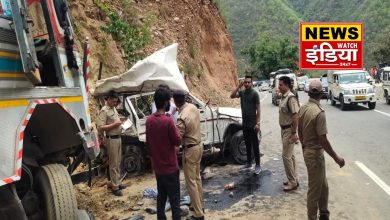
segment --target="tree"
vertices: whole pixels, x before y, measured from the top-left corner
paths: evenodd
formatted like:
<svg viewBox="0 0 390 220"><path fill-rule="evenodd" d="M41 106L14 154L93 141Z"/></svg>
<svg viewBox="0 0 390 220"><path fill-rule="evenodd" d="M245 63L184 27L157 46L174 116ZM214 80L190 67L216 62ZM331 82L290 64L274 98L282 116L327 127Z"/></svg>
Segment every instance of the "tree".
<svg viewBox="0 0 390 220"><path fill-rule="evenodd" d="M242 54L247 55L252 68L250 72L253 75L259 75L264 77L269 78L269 74L273 71L284 68L288 68L294 70L298 69L297 62L298 64L298 47L290 39L286 37L280 38L275 38L265 37L258 40L257 42L242 50Z"/></svg>

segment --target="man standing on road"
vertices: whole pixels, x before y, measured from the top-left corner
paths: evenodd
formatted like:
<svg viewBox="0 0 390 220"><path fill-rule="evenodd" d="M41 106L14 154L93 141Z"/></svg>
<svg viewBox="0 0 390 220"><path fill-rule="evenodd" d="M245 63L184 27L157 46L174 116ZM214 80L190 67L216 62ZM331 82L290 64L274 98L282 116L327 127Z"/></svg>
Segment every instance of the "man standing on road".
<svg viewBox="0 0 390 220"><path fill-rule="evenodd" d="M253 151L256 165L255 168L255 174L257 175L261 173L260 164L260 157L259 146L258 133L260 130L260 100L258 92L252 88L252 76L245 76L244 81L241 81L236 89L233 90L230 96L232 98L241 98L240 101L242 113L242 118L243 132L246 148L247 158L247 162L245 166L244 164L244 169L252 168L252 149ZM246 90L239 91L242 86L244 86Z"/></svg>
<svg viewBox="0 0 390 220"><path fill-rule="evenodd" d="M307 211L308 219L311 220L317 220L319 210L319 220L329 220L328 199L328 195L329 191L326 177L324 153L324 150L330 155L341 168L345 165L344 159L336 154L332 148L327 138L327 130L325 113L320 103L320 100L323 94L322 91L322 86L320 81L312 81L309 85L309 101L299 110L299 119L298 130L299 136L303 149L304 158L308 173Z"/></svg>
<svg viewBox="0 0 390 220"><path fill-rule="evenodd" d="M188 219L195 220L204 220L204 209L203 192L200 171L200 167L203 151L201 144L200 117L199 111L195 105L186 102L185 99L186 95L184 91L179 90L174 92L173 96L175 104L179 109L179 117L177 122L177 126L180 132L182 139L183 152L182 159L183 168L187 189L189 193L194 213L195 214Z"/></svg>
<svg viewBox="0 0 390 220"><path fill-rule="evenodd" d="M147 149L151 158L156 177L158 194L157 199L157 220L166 220L165 209L166 200L168 195L172 212L172 220L178 220L181 218L180 203L180 192L179 169L175 146L179 146L181 143L181 138L179 132L170 116L167 116L165 112L169 110L170 104L171 92L167 89L163 88L159 88L155 91L154 100L156 105L157 111L148 117L146 123L146 137Z"/></svg>
<svg viewBox="0 0 390 220"><path fill-rule="evenodd" d="M107 97L106 104L100 111L98 117L97 124L99 131L104 132L108 142L107 147L109 162L109 172L111 181L108 186L112 189L112 193L116 196L122 196L123 194L121 190L125 188L125 186L121 185L120 165L121 161L121 127L122 122L119 117L119 115L115 107L119 101L118 94L114 91L110 91Z"/></svg>
<svg viewBox="0 0 390 220"><path fill-rule="evenodd" d="M279 89L282 94L282 97L279 106L279 122L281 129L281 134L283 147L282 154L283 162L287 179L287 181L283 182L284 187L283 189L285 192L297 189L299 183L298 182L296 166L296 162L294 152L294 147L295 143L298 139L297 131L298 121L299 104L297 99L295 95L291 92L292 82L291 78L287 76L283 76L279 78Z"/></svg>

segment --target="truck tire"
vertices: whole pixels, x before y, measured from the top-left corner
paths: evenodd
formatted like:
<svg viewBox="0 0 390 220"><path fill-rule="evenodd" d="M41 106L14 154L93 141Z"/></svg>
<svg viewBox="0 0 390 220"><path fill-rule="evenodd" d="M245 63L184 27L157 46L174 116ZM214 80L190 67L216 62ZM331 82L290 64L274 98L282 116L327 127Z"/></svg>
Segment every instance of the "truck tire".
<svg viewBox="0 0 390 220"><path fill-rule="evenodd" d="M387 104L390 104L390 98L388 93L386 89L384 95L384 99L385 99Z"/></svg>
<svg viewBox="0 0 390 220"><path fill-rule="evenodd" d="M330 93L329 96L331 100L331 105L334 106L336 105L336 101L335 101L332 93Z"/></svg>
<svg viewBox="0 0 390 220"><path fill-rule="evenodd" d="M369 109L371 110L375 109L376 105L376 102L369 102L368 105Z"/></svg>
<svg viewBox="0 0 390 220"><path fill-rule="evenodd" d="M132 176L139 175L143 173L145 171L146 157L145 158L146 153L143 148L142 146L134 145L124 145L122 148L121 173L127 173L127 175Z"/></svg>
<svg viewBox="0 0 390 220"><path fill-rule="evenodd" d="M235 162L236 162L239 164L245 164L247 161L247 156L246 147L242 130L235 132L231 139L230 144L230 151L233 158ZM252 161L254 157L252 153Z"/></svg>
<svg viewBox="0 0 390 220"><path fill-rule="evenodd" d="M347 104L344 103L344 99L342 95L339 96L340 102L340 108L343 112L344 111L347 109Z"/></svg>
<svg viewBox="0 0 390 220"><path fill-rule="evenodd" d="M38 193L42 199L41 206L44 213L45 219L50 220L71 220L78 219L78 213L77 204L72 182L69 174L64 166L60 164L50 164L41 167L35 177L36 186Z"/></svg>

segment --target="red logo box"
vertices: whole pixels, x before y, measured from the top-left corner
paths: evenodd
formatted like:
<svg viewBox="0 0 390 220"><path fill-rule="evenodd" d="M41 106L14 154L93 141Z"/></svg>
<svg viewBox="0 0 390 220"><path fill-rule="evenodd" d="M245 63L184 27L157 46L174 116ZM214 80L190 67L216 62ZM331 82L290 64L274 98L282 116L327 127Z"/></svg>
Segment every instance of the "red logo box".
<svg viewBox="0 0 390 220"><path fill-rule="evenodd" d="M363 69L363 22L300 22L300 58L299 63L300 69L316 70L321 69L331 70L352 69Z"/></svg>

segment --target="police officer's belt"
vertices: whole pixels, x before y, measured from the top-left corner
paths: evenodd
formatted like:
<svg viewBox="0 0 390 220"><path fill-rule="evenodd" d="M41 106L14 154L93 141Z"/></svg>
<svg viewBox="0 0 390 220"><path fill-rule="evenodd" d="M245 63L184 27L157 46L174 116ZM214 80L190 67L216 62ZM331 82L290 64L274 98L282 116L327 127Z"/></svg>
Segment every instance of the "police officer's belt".
<svg viewBox="0 0 390 220"><path fill-rule="evenodd" d="M291 124L287 125L280 125L281 129L284 130L290 128L291 128Z"/></svg>
<svg viewBox="0 0 390 220"><path fill-rule="evenodd" d="M112 136L106 135L106 138L115 139L117 139L121 137L120 135L110 135Z"/></svg>
<svg viewBox="0 0 390 220"><path fill-rule="evenodd" d="M184 145L185 148L189 148L199 145L199 143L197 144L192 144Z"/></svg>

